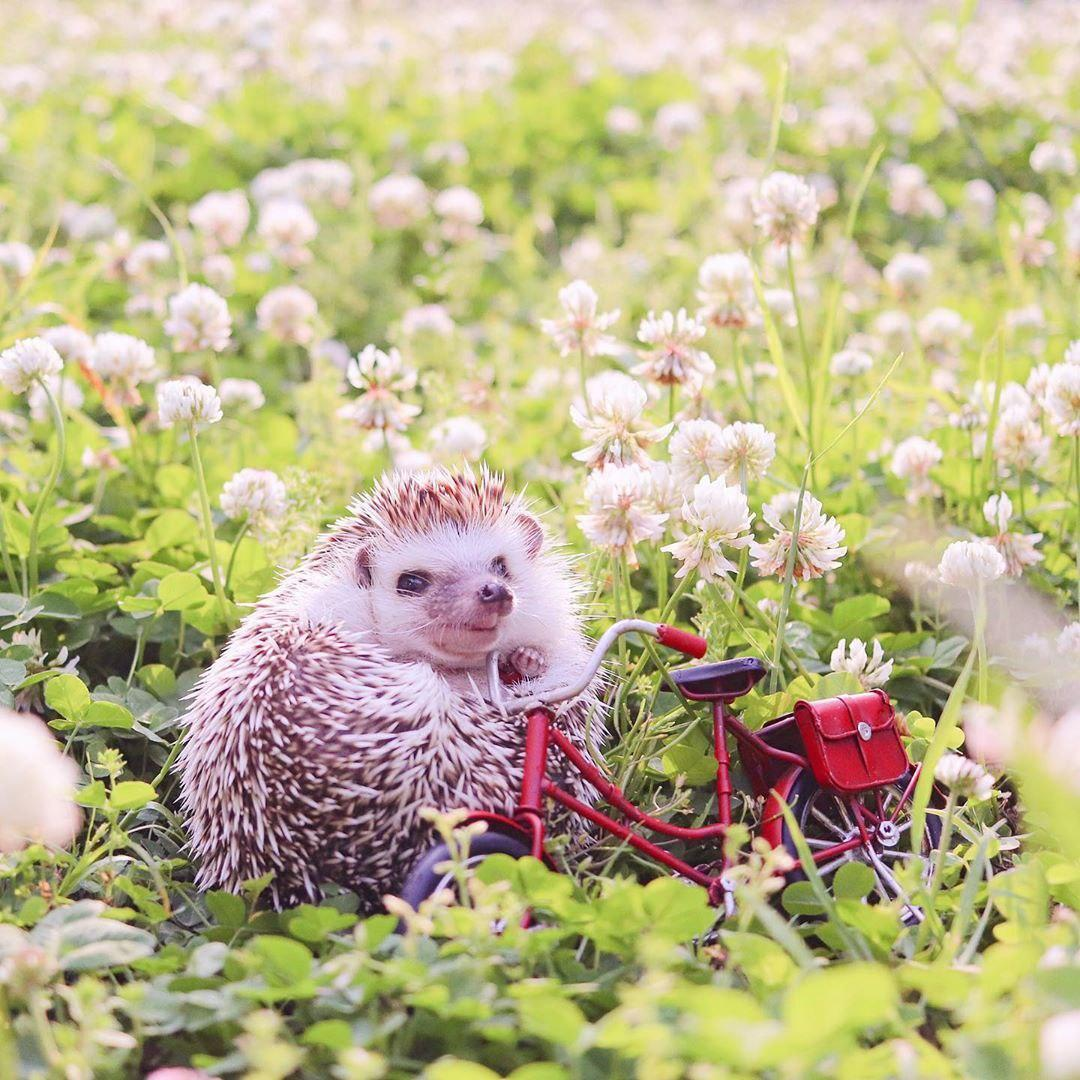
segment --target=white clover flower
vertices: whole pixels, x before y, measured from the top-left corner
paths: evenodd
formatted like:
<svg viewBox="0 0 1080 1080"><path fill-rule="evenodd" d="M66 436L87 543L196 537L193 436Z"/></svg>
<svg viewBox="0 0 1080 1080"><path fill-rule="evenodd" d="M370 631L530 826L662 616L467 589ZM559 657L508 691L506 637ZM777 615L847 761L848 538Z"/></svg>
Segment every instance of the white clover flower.
<svg viewBox="0 0 1080 1080"><path fill-rule="evenodd" d="M165 332L173 337L173 349L183 352L206 350L220 352L229 346L232 327L232 322L226 301L210 287L199 283L192 283L169 299L169 317L164 326Z"/></svg>
<svg viewBox="0 0 1080 1080"><path fill-rule="evenodd" d="M452 243L460 243L473 238L484 218L483 203L475 191L463 186L453 186L440 192L434 201L433 208L440 221L442 235Z"/></svg>
<svg viewBox="0 0 1080 1080"><path fill-rule="evenodd" d="M873 358L866 352L860 349L850 348L844 348L833 355L830 361L830 373L836 377L853 379L862 376L873 368Z"/></svg>
<svg viewBox="0 0 1080 1080"><path fill-rule="evenodd" d="M70 364L91 366L94 343L90 335L72 326L63 325L46 329L39 335L57 350L65 364Z"/></svg>
<svg viewBox="0 0 1080 1080"><path fill-rule="evenodd" d="M740 488L727 485L722 479L714 480L704 477L696 484L691 497L683 506L681 517L686 527L686 536L662 549L672 554L681 564L675 576L681 578L696 570L704 581L717 581L738 567L724 554L723 545L738 549L747 547L751 541L749 531L753 515L749 510L746 496Z"/></svg>
<svg viewBox="0 0 1080 1080"><path fill-rule="evenodd" d="M698 317L718 328L744 328L752 324L758 317L752 266L748 257L742 252L716 254L709 256L699 269L697 298L703 306Z"/></svg>
<svg viewBox="0 0 1080 1080"><path fill-rule="evenodd" d="M934 771L935 780L949 789L958 796L976 801L984 801L992 796L994 789L994 778L981 764L956 753L946 752L939 760Z"/></svg>
<svg viewBox="0 0 1080 1080"><path fill-rule="evenodd" d="M139 401L136 386L157 376L154 349L146 342L132 335L108 331L96 335L94 339L91 367L105 382L117 388L131 404Z"/></svg>
<svg viewBox="0 0 1080 1080"><path fill-rule="evenodd" d="M421 334L431 334L441 337L451 337L455 330L455 324L446 308L440 304L425 304L407 309L403 314L401 320L401 331L407 338Z"/></svg>
<svg viewBox="0 0 1080 1080"><path fill-rule="evenodd" d="M427 215L429 206L429 193L423 182L416 176L409 174L402 175L392 174L377 181L370 189L368 199L369 207L378 226L385 229L401 230L412 227Z"/></svg>
<svg viewBox="0 0 1080 1080"><path fill-rule="evenodd" d="M889 177L889 207L895 213L902 216L939 219L944 217L946 210L944 202L928 183L926 173L920 166L910 163L894 166Z"/></svg>
<svg viewBox="0 0 1080 1080"><path fill-rule="evenodd" d="M667 150L676 150L685 139L701 130L705 122L700 109L694 102L686 101L668 102L659 108L654 119L653 130L662 147Z"/></svg>
<svg viewBox="0 0 1080 1080"><path fill-rule="evenodd" d="M1045 237L1046 224L1041 221L1028 220L1022 224L1017 222L1010 223L1008 232L1018 262L1024 267L1040 268L1046 265L1056 250L1056 245Z"/></svg>
<svg viewBox="0 0 1080 1080"><path fill-rule="evenodd" d="M825 515L820 501L806 491L803 496L797 539L792 536L797 503L797 493L785 493L763 506L762 516L775 533L766 543L751 543L752 563L760 573L785 578L788 559L794 541L795 547L794 581L813 580L838 567L848 548L842 546L845 534L834 518Z"/></svg>
<svg viewBox="0 0 1080 1080"><path fill-rule="evenodd" d="M720 430L717 458L719 468L717 473L731 483L742 485L761 478L768 470L775 456L776 448L776 437L761 424L737 421L724 427Z"/></svg>
<svg viewBox="0 0 1080 1080"><path fill-rule="evenodd" d="M579 351L587 357L603 355L615 355L618 351L617 341L605 331L619 319L620 311L616 309L607 313L597 314L598 298L596 293L585 281L578 279L561 289L557 295L565 316L557 320L541 320L541 330L553 340L563 357Z"/></svg>
<svg viewBox="0 0 1080 1080"><path fill-rule="evenodd" d="M575 403L570 407L571 418L590 444L572 455L575 459L584 462L589 469L599 468L606 464L622 465L631 463L646 464L648 447L665 438L672 428L670 424L657 428L643 418L649 398L644 388L630 377L618 372L609 371L590 379L586 386L588 409L584 410Z"/></svg>
<svg viewBox="0 0 1080 1080"><path fill-rule="evenodd" d="M578 523L587 539L599 547L626 558L630 565L636 565L635 545L639 542L657 540L662 536L666 514L651 509L651 473L638 465L610 466L591 472L585 484L585 496L589 512L578 517Z"/></svg>
<svg viewBox="0 0 1080 1080"><path fill-rule="evenodd" d="M965 212L969 219L985 228L990 226L993 222L996 210L997 198L995 190L989 182L981 178L976 178L965 184L963 191L963 199Z"/></svg>
<svg viewBox="0 0 1080 1080"><path fill-rule="evenodd" d="M1029 160L1032 170L1041 175L1055 174L1070 177L1075 175L1077 170L1077 158L1071 147L1065 142L1044 141L1037 144L1031 152Z"/></svg>
<svg viewBox="0 0 1080 1080"><path fill-rule="evenodd" d="M943 451L936 443L918 436L911 436L903 441L895 448L891 463L891 471L899 478L908 482L907 501L914 503L923 497L936 495L939 490L930 478L930 472L943 459Z"/></svg>
<svg viewBox="0 0 1080 1080"><path fill-rule="evenodd" d="M223 487L220 499L221 509L230 520L246 519L257 525L279 519L284 515L287 504L287 491L284 483L273 471L245 468L236 473Z"/></svg>
<svg viewBox="0 0 1080 1080"><path fill-rule="evenodd" d="M613 106L607 113L605 117L605 130L614 137L626 137L639 134L643 128L643 122L640 114L635 110L627 106Z"/></svg>
<svg viewBox="0 0 1080 1080"><path fill-rule="evenodd" d="M18 281L28 276L33 269L35 258L33 250L24 243L16 241L0 242L0 270L8 271L11 277Z"/></svg>
<svg viewBox="0 0 1080 1080"><path fill-rule="evenodd" d="M1051 370L1047 381L1045 397L1045 407L1050 421L1062 436L1080 436L1080 363L1070 362L1067 354L1065 363L1054 366Z"/></svg>
<svg viewBox="0 0 1080 1080"><path fill-rule="evenodd" d="M1080 365L1080 339L1075 339L1070 342L1065 351L1063 359L1066 364Z"/></svg>
<svg viewBox="0 0 1080 1080"><path fill-rule="evenodd" d="M294 268L309 262L311 257L306 246L318 235L318 225L310 210L302 202L286 199L276 199L260 206L257 233L267 244L273 254L288 267Z"/></svg>
<svg viewBox="0 0 1080 1080"><path fill-rule="evenodd" d="M992 706L969 702L962 708L961 723L964 735L964 747L967 755L981 763L1001 768L1012 758L1019 738L1019 728L1016 718L1011 712Z"/></svg>
<svg viewBox="0 0 1080 1080"><path fill-rule="evenodd" d="M1013 514L1012 503L1006 493L992 495L983 506L984 516L990 525L995 528L995 534L990 541L1004 558L1009 576L1018 577L1023 573L1025 567L1036 564L1044 559L1043 555L1035 547L1042 539L1042 533L1014 533L1009 531L1008 526Z"/></svg>
<svg viewBox="0 0 1080 1080"><path fill-rule="evenodd" d="M687 495L699 479L708 476L722 476L725 471L726 451L722 436L722 426L711 420L701 418L684 421L678 424L668 446L673 477L683 492Z"/></svg>
<svg viewBox="0 0 1080 1080"><path fill-rule="evenodd" d="M235 281L235 267L230 256L223 253L212 253L207 255L201 260L200 269L202 275L210 286L222 293L229 293L233 288Z"/></svg>
<svg viewBox="0 0 1080 1080"><path fill-rule="evenodd" d="M797 319L794 295L788 288L771 287L763 290L763 296L766 307L777 323L792 327L797 326Z"/></svg>
<svg viewBox="0 0 1080 1080"><path fill-rule="evenodd" d="M883 269L883 276L898 298L905 300L916 299L922 295L931 275L931 264L925 257L915 253L900 252L893 256Z"/></svg>
<svg viewBox="0 0 1080 1080"><path fill-rule="evenodd" d="M398 395L415 388L418 376L415 370L406 366L399 352L395 347L386 352L369 343L347 366L346 376L350 384L363 391L360 397L339 409L338 414L365 429L387 431L404 431L421 410L419 406L401 401Z"/></svg>
<svg viewBox="0 0 1080 1080"><path fill-rule="evenodd" d="M1080 1080L1080 1010L1060 1012L1043 1022L1039 1034L1040 1080Z"/></svg>
<svg viewBox="0 0 1080 1080"><path fill-rule="evenodd" d="M433 426L429 434L429 442L436 457L443 461L461 461L475 462L479 460L489 441L484 427L470 417L460 416L448 418Z"/></svg>
<svg viewBox="0 0 1080 1080"><path fill-rule="evenodd" d="M258 328L281 342L307 345L315 337L313 323L318 313L317 301L308 291L297 285L284 285L272 289L261 298L256 307L256 315Z"/></svg>
<svg viewBox="0 0 1080 1080"><path fill-rule="evenodd" d="M831 102L819 109L814 116L814 122L826 149L838 149L850 147L860 148L867 146L874 133L876 125L872 114L859 103L849 100Z"/></svg>
<svg viewBox="0 0 1080 1080"><path fill-rule="evenodd" d="M259 410L265 403L265 396L259 384L253 380L236 378L227 378L222 380L218 390L220 399L223 409L249 412Z"/></svg>
<svg viewBox="0 0 1080 1080"><path fill-rule="evenodd" d="M172 250L166 242L159 240L144 240L135 245L123 258L123 273L134 282L145 284L151 281L157 271L168 264L172 257Z"/></svg>
<svg viewBox="0 0 1080 1080"><path fill-rule="evenodd" d="M886 348L893 352L898 351L906 347L912 339L914 330L911 316L904 311L890 309L883 311L876 316L873 326L875 332L882 340Z"/></svg>
<svg viewBox="0 0 1080 1080"><path fill-rule="evenodd" d="M666 515L669 525L680 520L683 506L685 502L687 489L677 481L669 462L650 461L648 465L651 483L650 494L650 507L657 513Z"/></svg>
<svg viewBox="0 0 1080 1080"><path fill-rule="evenodd" d="M185 377L159 383L156 389L157 408L160 425L165 428L178 424L214 424L222 419L221 403L216 390L193 377Z"/></svg>
<svg viewBox="0 0 1080 1080"><path fill-rule="evenodd" d="M1005 559L991 543L985 540L955 541L945 549L938 567L938 578L944 585L972 590L984 583L996 580L1004 575L1007 569Z"/></svg>
<svg viewBox="0 0 1080 1080"><path fill-rule="evenodd" d="M60 847L68 844L77 833L80 822L80 812L74 801L78 770L73 760L64 755L44 722L35 716L2 708L0 712L0 852L11 854L33 842Z"/></svg>
<svg viewBox="0 0 1080 1080"><path fill-rule="evenodd" d="M813 188L803 179L787 172L778 171L771 174L763 181L752 202L755 223L760 230L777 244L788 246L805 238L816 223L819 210L818 200Z"/></svg>
<svg viewBox="0 0 1080 1080"><path fill-rule="evenodd" d="M650 311L639 327L638 339L651 348L639 352L644 361L632 369L634 374L643 376L663 385L688 384L695 389L700 386L705 376L714 372L715 366L708 354L697 348L695 343L705 335L706 327L697 317L688 315L684 308L675 312L665 311L658 315Z"/></svg>
<svg viewBox="0 0 1080 1080"><path fill-rule="evenodd" d="M250 222L250 206L244 192L239 190L209 192L191 206L188 216L190 223L203 239L209 250L229 249L236 246L241 242Z"/></svg>
<svg viewBox="0 0 1080 1080"><path fill-rule="evenodd" d="M998 419L993 436L993 449L995 458L1002 469L1011 468L1019 472L1028 470L1042 463L1049 454L1051 439L1045 435L1039 422L1032 417L1030 408L1022 405L1015 405L1004 409ZM1047 399L1048 410L1050 405L1048 384Z"/></svg>
<svg viewBox="0 0 1080 1080"><path fill-rule="evenodd" d="M31 337L18 340L0 354L0 384L14 394L25 394L37 380L59 375L63 368L63 359L55 347L42 337Z"/></svg>
<svg viewBox="0 0 1080 1080"><path fill-rule="evenodd" d="M853 638L849 643L842 638L830 656L830 669L834 672L845 672L855 675L864 690L885 686L892 672L894 664L893 659L885 660L884 652L880 642L875 639L872 644L872 651L868 656L866 644L860 638Z"/></svg>
<svg viewBox="0 0 1080 1080"><path fill-rule="evenodd" d="M961 347L972 335L972 326L954 310L938 306L919 319L916 330L928 358L936 362L953 358L959 355Z"/></svg>

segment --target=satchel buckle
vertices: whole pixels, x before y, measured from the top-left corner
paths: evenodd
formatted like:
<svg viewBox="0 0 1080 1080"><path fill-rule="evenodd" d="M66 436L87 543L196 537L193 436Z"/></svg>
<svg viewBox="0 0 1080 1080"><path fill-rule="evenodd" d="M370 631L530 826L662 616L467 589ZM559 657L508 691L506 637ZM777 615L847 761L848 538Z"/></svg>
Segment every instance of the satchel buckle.
<svg viewBox="0 0 1080 1080"><path fill-rule="evenodd" d="M857 732L860 738L864 741L870 741L872 737L872 730L869 724L864 721L860 721L857 726Z"/></svg>

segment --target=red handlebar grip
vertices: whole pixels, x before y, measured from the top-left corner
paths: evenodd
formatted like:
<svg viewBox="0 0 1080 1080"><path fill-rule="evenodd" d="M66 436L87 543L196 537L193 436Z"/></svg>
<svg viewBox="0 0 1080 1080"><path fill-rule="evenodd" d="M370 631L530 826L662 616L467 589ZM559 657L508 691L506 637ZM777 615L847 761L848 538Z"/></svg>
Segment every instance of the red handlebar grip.
<svg viewBox="0 0 1080 1080"><path fill-rule="evenodd" d="M691 632L664 624L660 624L657 628L657 638L660 643L693 658L699 659L705 656L708 644L705 639Z"/></svg>

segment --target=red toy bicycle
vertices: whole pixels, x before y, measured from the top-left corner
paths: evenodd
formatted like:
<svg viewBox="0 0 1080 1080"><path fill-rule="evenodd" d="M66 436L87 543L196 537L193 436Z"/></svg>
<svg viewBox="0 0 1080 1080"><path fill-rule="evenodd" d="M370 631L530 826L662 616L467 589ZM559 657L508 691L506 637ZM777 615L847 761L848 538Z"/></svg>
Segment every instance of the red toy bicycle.
<svg viewBox="0 0 1080 1080"><path fill-rule="evenodd" d="M774 847L783 847L795 861L788 880L802 878L798 852L781 810L788 803L812 853L819 873L826 881L846 862L860 860L873 870L876 896L887 902L904 896L892 867L905 859L922 859L926 868L939 836L940 822L928 815L918 855L909 841L911 800L919 773L906 754L888 696L881 690L796 704L795 710L752 732L730 711L729 704L752 689L767 671L763 662L753 658L739 658L672 671L671 680L686 700L711 703L716 774L716 822L698 827L683 827L651 816L630 802L554 724L553 706L581 694L597 674L607 652L623 633L644 633L692 658L702 658L708 644L696 634L634 618L614 623L599 640L587 668L574 684L535 696L503 700L497 653L489 658L490 697L508 715L525 715L525 755L519 800L512 817L477 807L466 820L486 822L488 830L471 841L469 865L475 865L494 852L543 859L547 806L551 800L639 850L678 875L707 888L711 903L732 912L734 902L721 845L732 820L732 785L728 736L733 738L754 795L763 801L756 831ZM452 875L436 868L450 859L447 846L439 843L418 862L405 881L401 897L413 906L452 883ZM571 795L548 777L548 755L555 747L623 821ZM685 842L716 841L718 859L692 866L631 826ZM921 911L906 904L905 921L920 921Z"/></svg>

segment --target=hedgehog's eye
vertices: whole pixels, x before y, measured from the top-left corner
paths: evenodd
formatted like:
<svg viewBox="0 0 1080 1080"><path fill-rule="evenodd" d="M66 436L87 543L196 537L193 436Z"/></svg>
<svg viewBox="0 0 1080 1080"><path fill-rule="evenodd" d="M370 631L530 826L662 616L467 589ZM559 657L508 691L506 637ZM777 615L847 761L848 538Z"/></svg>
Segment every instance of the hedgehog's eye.
<svg viewBox="0 0 1080 1080"><path fill-rule="evenodd" d="M501 556L494 558L490 566L491 572L501 577L505 578L509 576L509 568L506 559Z"/></svg>
<svg viewBox="0 0 1080 1080"><path fill-rule="evenodd" d="M416 572L408 572L399 576L396 587L399 594L406 595L420 595L430 586L431 580L427 575Z"/></svg>

